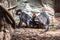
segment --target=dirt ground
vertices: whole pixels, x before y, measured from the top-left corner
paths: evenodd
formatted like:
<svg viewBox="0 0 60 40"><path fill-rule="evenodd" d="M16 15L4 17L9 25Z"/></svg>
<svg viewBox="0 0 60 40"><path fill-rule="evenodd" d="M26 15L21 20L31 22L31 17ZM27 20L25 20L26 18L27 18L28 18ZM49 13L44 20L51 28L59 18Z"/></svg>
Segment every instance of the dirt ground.
<svg viewBox="0 0 60 40"><path fill-rule="evenodd" d="M60 29L50 29L49 31L42 33L44 30L45 29L40 29L28 28L19 28L21 29L16 29L15 34L13 35L11 40L60 40Z"/></svg>
<svg viewBox="0 0 60 40"><path fill-rule="evenodd" d="M60 40L60 24L59 26L56 28L52 28L47 31L48 32L44 32L43 33L44 29L40 29L30 28L25 28L15 29L15 33L12 37L12 40ZM56 18L59 19L58 21L59 25L60 23L60 18Z"/></svg>
<svg viewBox="0 0 60 40"><path fill-rule="evenodd" d="M60 40L60 25L58 27L54 28L48 28L50 29L46 32L43 31L46 29L34 28L22 28L18 29L16 28L13 33L12 31L10 36L10 32L8 30L5 34L6 38L5 36L6 40L10 40L11 37L11 40ZM3 37L4 37L4 33L2 32L0 32L0 40L4 40ZM59 19L59 24L60 24L60 20Z"/></svg>

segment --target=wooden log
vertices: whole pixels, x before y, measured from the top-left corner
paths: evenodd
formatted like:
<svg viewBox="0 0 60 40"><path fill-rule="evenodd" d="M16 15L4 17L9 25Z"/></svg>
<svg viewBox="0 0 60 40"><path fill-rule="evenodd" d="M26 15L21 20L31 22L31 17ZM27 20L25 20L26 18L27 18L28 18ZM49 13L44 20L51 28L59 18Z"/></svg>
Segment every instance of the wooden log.
<svg viewBox="0 0 60 40"><path fill-rule="evenodd" d="M10 26L11 25L11 27L15 28L15 24L16 26L14 19L11 15L5 8L0 5L0 31L3 26L5 27L6 25L7 27ZM9 24L10 24L10 25L9 25Z"/></svg>

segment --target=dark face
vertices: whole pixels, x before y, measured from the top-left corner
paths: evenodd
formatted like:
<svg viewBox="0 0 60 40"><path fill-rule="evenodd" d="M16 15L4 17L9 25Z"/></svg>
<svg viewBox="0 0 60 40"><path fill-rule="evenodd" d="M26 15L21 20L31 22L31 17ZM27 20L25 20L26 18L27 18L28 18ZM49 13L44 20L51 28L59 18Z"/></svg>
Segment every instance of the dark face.
<svg viewBox="0 0 60 40"><path fill-rule="evenodd" d="M36 16L36 14L34 12L32 16L34 19Z"/></svg>
<svg viewBox="0 0 60 40"><path fill-rule="evenodd" d="M20 13L22 12L18 12L18 15L22 14Z"/></svg>
<svg viewBox="0 0 60 40"><path fill-rule="evenodd" d="M39 21L37 16L34 12L32 16L34 21L37 22Z"/></svg>
<svg viewBox="0 0 60 40"><path fill-rule="evenodd" d="M16 13L16 15L20 15L22 11L23 10L17 10Z"/></svg>

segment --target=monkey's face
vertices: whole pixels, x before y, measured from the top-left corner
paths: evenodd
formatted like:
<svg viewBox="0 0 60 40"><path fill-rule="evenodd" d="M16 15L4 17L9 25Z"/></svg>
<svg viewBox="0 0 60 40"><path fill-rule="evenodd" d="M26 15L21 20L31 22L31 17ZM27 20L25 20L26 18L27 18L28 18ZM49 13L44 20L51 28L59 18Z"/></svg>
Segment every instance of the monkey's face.
<svg viewBox="0 0 60 40"><path fill-rule="evenodd" d="M36 14L34 12L32 16L34 19L36 16Z"/></svg>

